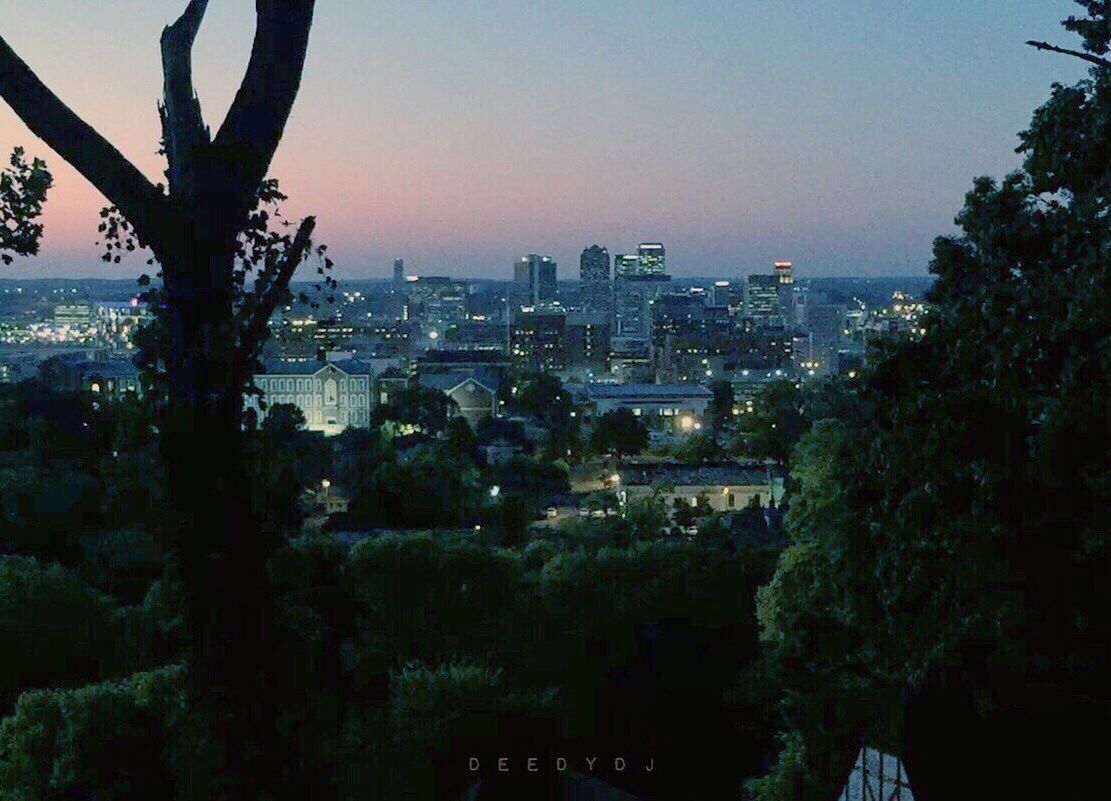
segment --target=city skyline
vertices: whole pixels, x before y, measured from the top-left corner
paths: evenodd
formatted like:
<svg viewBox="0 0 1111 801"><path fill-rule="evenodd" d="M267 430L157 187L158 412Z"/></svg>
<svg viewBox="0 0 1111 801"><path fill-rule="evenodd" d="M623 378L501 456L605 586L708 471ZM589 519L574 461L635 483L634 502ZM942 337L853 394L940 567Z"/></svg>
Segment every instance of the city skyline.
<svg viewBox="0 0 1111 801"><path fill-rule="evenodd" d="M856 0L814 8L802 25L791 9L767 3L705 3L695 13L670 3L487 4L480 8L412 3L372 9L350 1L321 7L302 94L272 172L290 196L288 215L317 214L320 240L332 247L339 278L389 277L393 258L404 256L409 273L505 279L507 261L522 253L547 253L560 264L575 265L583 247L596 242L620 254L647 240L668 246L668 271L677 277L745 275L790 258L801 276L922 275L933 237L952 231L952 219L975 174L1001 175L1018 165L1016 135L1053 80L1068 82L1083 73L1083 66L1036 53L1022 41L1054 36L1069 2L1014 2L1003 19L995 8L940 1L925 9ZM157 33L181 11L177 2L119 3L122 14L46 0L5 21L5 37L56 92L118 145L150 178L160 178L156 100L160 91ZM103 266L94 243L101 197L3 108L0 112L0 147L19 145L48 159L57 181L44 218L47 233L38 260L18 260L3 277L129 277L144 271L143 259ZM216 2L197 45L197 84L208 123L217 127L249 53L251 3Z"/></svg>

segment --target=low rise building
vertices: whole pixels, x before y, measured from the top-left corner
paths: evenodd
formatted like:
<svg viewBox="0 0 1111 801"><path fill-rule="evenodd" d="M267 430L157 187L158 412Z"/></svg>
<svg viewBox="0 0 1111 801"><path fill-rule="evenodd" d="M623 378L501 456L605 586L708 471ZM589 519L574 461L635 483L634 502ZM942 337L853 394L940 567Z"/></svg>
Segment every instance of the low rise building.
<svg viewBox="0 0 1111 801"><path fill-rule="evenodd" d="M262 393L261 399L268 407L278 404L291 404L297 406L305 416L306 428L329 436L337 434L349 427L358 428L369 428L371 412L375 405L374 378L370 367L361 362L349 360L337 362L305 362L295 363L270 361L264 363L265 371L254 376L254 384ZM261 407L259 395L247 395L245 406L254 410L260 420L265 418L266 410Z"/></svg>
<svg viewBox="0 0 1111 801"><path fill-rule="evenodd" d="M463 417L474 429L482 419L497 416L499 377L492 371L474 370L466 373L458 372L428 373L423 374L417 379L420 386L444 392L455 404L456 414Z"/></svg>
<svg viewBox="0 0 1111 801"><path fill-rule="evenodd" d="M655 495L661 498L669 510L685 505L695 508L708 508L715 512L731 512L751 506L780 505L784 494L784 478L781 471L767 465L724 461L694 464L663 462L625 462L620 464L616 473L618 498L623 505Z"/></svg>
<svg viewBox="0 0 1111 801"><path fill-rule="evenodd" d="M645 423L653 427L666 427L685 432L698 429L714 394L709 389L699 384L586 384L581 386L581 396L588 413L598 417L621 408L629 409L635 416L643 418Z"/></svg>

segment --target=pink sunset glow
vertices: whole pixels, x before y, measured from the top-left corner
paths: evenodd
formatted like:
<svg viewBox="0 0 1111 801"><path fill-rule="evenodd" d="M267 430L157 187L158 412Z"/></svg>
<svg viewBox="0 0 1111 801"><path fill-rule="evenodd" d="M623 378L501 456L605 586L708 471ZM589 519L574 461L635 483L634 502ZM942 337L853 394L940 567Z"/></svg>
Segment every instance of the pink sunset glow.
<svg viewBox="0 0 1111 801"><path fill-rule="evenodd" d="M828 274L924 271L932 236L946 231L973 174L1005 171L1017 162L1009 144L1050 80L1073 68L1028 53L1022 38L1056 28L1060 7L1030 0L1006 22L989 10L945 2L945 13L890 8L859 0L816 10L804 31L791 13L765 5L757 22L738 3L706 2L696 12L665 2L557 3L371 3L350 1L320 4L302 93L272 171L290 197L287 215L317 214L319 235L335 252L340 276L383 276L396 255L419 271L504 278L517 253L545 251L570 266L583 246L599 240L617 251L646 239L666 241L676 274L732 273L789 253L802 269ZM4 36L53 90L154 179L158 177L159 32L180 10L181 0L80 2L41 0L4 17ZM6 107L0 107L0 149L20 144L48 160L57 180L45 218L47 233L40 259L16 263L8 275L134 275L143 261L108 268L97 262L96 219L103 202L96 191L32 136ZM218 127L246 62L252 31L252 3L227 0L213 3L196 48L197 85L208 123ZM937 43L909 75L901 57L908 42L927 34ZM977 25L976 15L991 16L992 25ZM928 132L948 130L943 142Z"/></svg>

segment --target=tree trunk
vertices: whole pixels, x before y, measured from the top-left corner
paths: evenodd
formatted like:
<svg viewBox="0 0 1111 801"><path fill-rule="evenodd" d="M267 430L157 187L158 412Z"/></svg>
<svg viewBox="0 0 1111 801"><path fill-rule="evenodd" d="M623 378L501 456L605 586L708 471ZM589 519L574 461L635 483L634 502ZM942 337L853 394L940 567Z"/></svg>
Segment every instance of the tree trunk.
<svg viewBox="0 0 1111 801"><path fill-rule="evenodd" d="M267 636L275 632L266 568L274 544L259 528L251 508L251 472L245 462L242 422L243 396L235 375L236 360L230 290L220 284L220 276L231 275L232 248L193 235L192 265L167 286L171 360L167 366L171 404L162 443L169 476L171 509L175 510L174 537L184 598L185 627L192 644L190 691L194 709L201 713L221 763L217 772L227 781L222 796L232 800L287 797L294 782L283 772L290 767L276 724L277 701L270 672L275 649Z"/></svg>
<svg viewBox="0 0 1111 801"><path fill-rule="evenodd" d="M180 18L164 30L161 41L164 83L163 138L168 164L169 193L154 185L113 146L66 106L0 38L0 95L37 135L97 187L125 218L139 243L150 247L160 263L167 296L169 409L162 423L161 445L169 476L169 518L185 603L193 707L209 722L223 786L215 795L231 799L305 797L282 773L296 764L283 753L276 721L277 702L270 670L274 621L267 581L267 559L273 548L252 515L250 477L244 461L241 422L243 384L270 314L309 245L313 221L306 218L268 290L254 298L254 314L245 336L240 336L234 281L236 243L255 204L299 90L316 0L255 0L256 31L247 70L218 133L211 137L192 85L192 48L209 0L189 0Z"/></svg>

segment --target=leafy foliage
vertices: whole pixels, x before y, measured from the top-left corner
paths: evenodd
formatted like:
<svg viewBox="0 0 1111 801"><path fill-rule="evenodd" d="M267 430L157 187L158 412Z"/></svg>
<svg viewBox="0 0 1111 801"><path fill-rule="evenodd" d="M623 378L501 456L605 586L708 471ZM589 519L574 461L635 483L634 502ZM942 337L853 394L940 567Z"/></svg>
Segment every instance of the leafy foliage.
<svg viewBox="0 0 1111 801"><path fill-rule="evenodd" d="M75 684L111 675L123 663L122 631L109 598L85 585L76 575L56 565L43 564L28 557L0 556L0 648L6 656L0 665L0 699L9 704L19 692L32 688Z"/></svg>
<svg viewBox="0 0 1111 801"><path fill-rule="evenodd" d="M707 419L710 429L716 434L721 432L733 419L733 411L735 403L735 396L732 384L725 380L714 381L710 386L713 395L707 409Z"/></svg>
<svg viewBox="0 0 1111 801"><path fill-rule="evenodd" d="M575 414L570 395L557 377L546 373L530 373L516 380L516 391L505 396L511 411L530 415L549 432L544 455L550 461L565 459L580 452L581 419Z"/></svg>
<svg viewBox="0 0 1111 801"><path fill-rule="evenodd" d="M202 793L203 776L214 774L201 769L203 748L191 746L198 741L185 724L184 669L170 667L124 679L70 690L42 690L23 694L12 715L0 722L0 790L6 798L21 801L82 797L88 793L106 799L193 797L193 792Z"/></svg>
<svg viewBox="0 0 1111 801"><path fill-rule="evenodd" d="M1111 75L1097 72L1073 88L1057 86L1021 137L1024 168L1001 181L977 178L957 219L961 234L936 240L931 268L938 278L929 298L934 305L925 337L878 354L863 381L844 396L838 420L820 423L801 437L792 459L800 489L787 517L793 543L782 555L774 580L759 593L762 631L784 679L787 720L802 736L808 769L816 782L805 797L826 798L842 779L861 736L897 749L902 716L910 714L908 769L926 792L954 793L962 751L953 736L973 744L977 769L1000 795L1007 771L993 762L1043 748L1073 754L1085 744L1068 734L1046 743L1044 717L1068 709L1098 710L1106 690L1093 678L1109 668L1103 644L1111 635L1107 509L1111 507L1111 431L1109 427L1111 268ZM1042 767L1023 770L1018 795L1038 787L1063 791L1044 750L1036 753ZM934 730L913 723L941 692L959 701ZM1109 14L1105 5L1091 7L1099 25L1085 30L1098 39Z"/></svg>
<svg viewBox="0 0 1111 801"><path fill-rule="evenodd" d="M262 182L244 226L237 236L229 286L230 318L220 346L225 357L234 360L232 375L246 393L258 393L248 380L259 367L258 359L270 335L269 321L273 310L298 302L315 309L335 302L336 280L331 275L334 265L325 244L313 245L304 235L308 219L298 226L282 214L281 204L289 198L280 191L277 179L269 178ZM147 383L145 395L155 400L166 397L168 392L166 366L171 347L169 322L170 300L165 283L155 284L148 273L137 279L142 291L140 298L154 313L154 322L145 326L135 335L136 361L143 369ZM106 207L101 210L98 228L103 261L119 264L126 255L141 252L147 245L139 237L134 227L116 207ZM313 283L314 295L292 291L288 283L299 265L315 259L317 280ZM164 270L153 254L148 254L146 264L155 268L155 277L164 279Z"/></svg>
<svg viewBox="0 0 1111 801"><path fill-rule="evenodd" d="M748 458L772 460L780 464L785 464L794 445L809 426L805 413L805 397L800 387L791 381L777 381L766 386L757 395L752 413L742 416L739 433L733 449Z"/></svg>
<svg viewBox="0 0 1111 801"><path fill-rule="evenodd" d="M9 158L9 166L0 172L0 260L6 265L13 263L13 255L30 256L37 254L44 226L38 221L48 192L53 183L53 179L44 162L37 157L28 163L24 149L16 147Z"/></svg>
<svg viewBox="0 0 1111 801"><path fill-rule="evenodd" d="M390 422L429 435L438 434L447 428L455 402L443 392L415 385L401 390L392 397L389 404L376 407L374 414L375 421L379 424Z"/></svg>
<svg viewBox="0 0 1111 801"><path fill-rule="evenodd" d="M631 455L642 451L648 446L648 432L644 424L628 408L621 408L602 415L596 420L590 438L591 448L597 453L614 453L618 455Z"/></svg>

